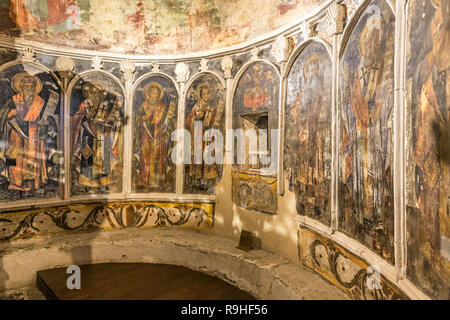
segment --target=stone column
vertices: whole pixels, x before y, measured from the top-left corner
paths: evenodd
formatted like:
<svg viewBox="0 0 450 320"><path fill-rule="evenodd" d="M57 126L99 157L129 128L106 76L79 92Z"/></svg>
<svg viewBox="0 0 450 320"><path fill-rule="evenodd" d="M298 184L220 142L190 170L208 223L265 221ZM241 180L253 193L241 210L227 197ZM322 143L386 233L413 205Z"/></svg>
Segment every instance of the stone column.
<svg viewBox="0 0 450 320"><path fill-rule="evenodd" d="M175 71L176 75L176 79L179 85L179 89L180 95L178 102L177 128L180 131L184 129L185 117L185 90L186 92L185 84L189 77L189 68L187 64L183 62L179 62L176 66ZM182 160L184 156L184 152L182 151L177 154L176 177L176 193L178 197L183 193L184 177L184 163ZM178 143L181 143L184 150L184 135Z"/></svg>
<svg viewBox="0 0 450 320"><path fill-rule="evenodd" d="M339 44L341 40L341 35L344 29L346 14L346 9L344 5L339 3L334 3L326 10L326 18L328 25L328 34L332 39L332 113L332 126L331 130L332 134L332 163L331 200L331 232L338 230L339 212L338 192L339 182L339 134L340 130L339 117L339 105L338 100L339 94L338 90L339 86Z"/></svg>

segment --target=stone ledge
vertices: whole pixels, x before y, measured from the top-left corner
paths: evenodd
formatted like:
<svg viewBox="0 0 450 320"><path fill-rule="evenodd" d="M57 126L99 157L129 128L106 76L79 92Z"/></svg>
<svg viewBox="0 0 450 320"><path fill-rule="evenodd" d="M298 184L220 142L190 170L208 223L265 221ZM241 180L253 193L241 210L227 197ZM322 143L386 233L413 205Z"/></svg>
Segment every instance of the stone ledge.
<svg viewBox="0 0 450 320"><path fill-rule="evenodd" d="M51 237L41 237L0 244L0 286L0 291L8 293L15 292L34 286L36 271L75 264L82 264L116 262L133 262L164 263L185 266L220 278L252 294L259 299L349 299L344 293L324 280L318 275L273 253L262 250L246 252L237 249L235 241L194 231L160 227L151 229L131 229L58 235Z"/></svg>

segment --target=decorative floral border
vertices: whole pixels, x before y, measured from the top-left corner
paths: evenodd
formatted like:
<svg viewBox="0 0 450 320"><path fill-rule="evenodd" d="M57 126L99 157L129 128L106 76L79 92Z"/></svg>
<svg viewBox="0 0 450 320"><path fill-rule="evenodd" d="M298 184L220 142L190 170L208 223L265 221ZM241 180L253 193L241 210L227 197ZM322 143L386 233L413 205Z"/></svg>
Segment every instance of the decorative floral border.
<svg viewBox="0 0 450 320"><path fill-rule="evenodd" d="M114 202L112 203L96 203L84 205L73 205L6 213L0 215L0 241L9 241L15 239L25 239L40 235L59 233L70 231L82 231L104 229L142 228L160 226L189 227L195 229L212 228L214 223L214 203L183 203L161 202Z"/></svg>
<svg viewBox="0 0 450 320"><path fill-rule="evenodd" d="M407 300L409 298L384 277L376 271L376 266L370 266L365 262L333 242L305 228L301 228L298 232L298 242L299 258L303 264L320 274L324 278L341 289L353 299L362 300ZM374 286L371 289L369 282Z"/></svg>

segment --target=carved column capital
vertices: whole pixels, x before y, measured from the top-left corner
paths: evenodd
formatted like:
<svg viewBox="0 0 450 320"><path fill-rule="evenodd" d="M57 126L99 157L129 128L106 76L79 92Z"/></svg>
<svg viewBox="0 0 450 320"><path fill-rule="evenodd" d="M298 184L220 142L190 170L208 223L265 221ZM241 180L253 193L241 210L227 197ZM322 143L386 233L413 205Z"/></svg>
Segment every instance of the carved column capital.
<svg viewBox="0 0 450 320"><path fill-rule="evenodd" d="M103 68L103 63L102 59L98 56L94 56L92 59L91 64L92 69L97 70L102 70Z"/></svg>
<svg viewBox="0 0 450 320"><path fill-rule="evenodd" d="M151 71L155 73L159 73L160 71L160 67L159 62L155 61L154 60L151 64Z"/></svg>
<svg viewBox="0 0 450 320"><path fill-rule="evenodd" d="M22 50L21 55L21 60L25 62L35 62L35 56L36 54L34 49L30 47L26 47Z"/></svg>
<svg viewBox="0 0 450 320"><path fill-rule="evenodd" d="M74 75L73 71L75 66L75 63L73 59L66 57L58 57L55 63L57 71L58 69L59 74L63 81L64 90L66 89L71 79L73 79Z"/></svg>
<svg viewBox="0 0 450 320"><path fill-rule="evenodd" d="M127 60L122 60L120 63L120 69L123 74L125 82L126 81L131 81L133 80L133 76L136 69L136 67L133 61L126 59Z"/></svg>
<svg viewBox="0 0 450 320"><path fill-rule="evenodd" d="M288 59L290 52L290 46L289 41L285 36L279 35L281 36L278 36L273 44L271 52L272 56L274 57L276 62L279 63L286 62Z"/></svg>
<svg viewBox="0 0 450 320"><path fill-rule="evenodd" d="M224 56L222 59L221 63L221 67L224 73L225 79L229 79L232 78L233 59L229 56Z"/></svg>
<svg viewBox="0 0 450 320"><path fill-rule="evenodd" d="M254 47L251 51L251 56L252 54L251 59L252 61L256 61L256 60L260 59L261 55L261 49L257 47Z"/></svg>
<svg viewBox="0 0 450 320"><path fill-rule="evenodd" d="M200 69L199 67L200 72L203 72L208 71L208 60L204 58L202 58L200 62Z"/></svg>
<svg viewBox="0 0 450 320"><path fill-rule="evenodd" d="M175 70L177 82L183 83L187 81L189 77L189 68L187 64L183 62L178 62L180 63L177 63Z"/></svg>
<svg viewBox="0 0 450 320"><path fill-rule="evenodd" d="M331 36L342 33L344 29L346 16L346 8L344 4L335 2L327 9L326 14L326 20L328 24L327 33Z"/></svg>

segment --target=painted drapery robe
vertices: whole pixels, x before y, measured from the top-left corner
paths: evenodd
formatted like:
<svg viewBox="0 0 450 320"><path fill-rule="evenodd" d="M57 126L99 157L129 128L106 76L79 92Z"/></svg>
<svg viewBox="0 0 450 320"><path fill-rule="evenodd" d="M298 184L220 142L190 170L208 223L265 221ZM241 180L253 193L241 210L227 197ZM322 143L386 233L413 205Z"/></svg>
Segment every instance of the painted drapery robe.
<svg viewBox="0 0 450 320"><path fill-rule="evenodd" d="M50 130L46 110L56 108L60 95L53 91L47 101L38 95L42 88L42 81L36 76L23 72L15 75L12 79L12 86L17 93L0 108L0 138L3 144L0 148L1 174L9 182L8 189L17 191L34 193L48 182L47 159L51 157L56 149L55 135L53 131L57 129L56 123L52 122L54 130ZM43 126L44 122L42 118L47 120L45 130Z"/></svg>
<svg viewBox="0 0 450 320"><path fill-rule="evenodd" d="M166 177L170 167L168 164L170 149L170 135L175 126L174 117L176 110L176 104L174 100L171 100L167 109L162 99L164 93L163 88L158 82L152 82L144 87L143 92L145 100L138 110L136 118L135 145L135 153L138 153L139 161L139 172L137 186L145 189L150 187L150 191L158 191L158 187L165 183Z"/></svg>
<svg viewBox="0 0 450 320"><path fill-rule="evenodd" d="M339 92L341 109L340 150L340 170L339 203L341 215L339 224L341 229L365 244L388 260L393 261L393 229L394 223L393 184L393 85L394 37L394 17L390 8L384 1L374 0L368 6L351 33L341 59L340 74L341 79Z"/></svg>
<svg viewBox="0 0 450 320"><path fill-rule="evenodd" d="M34 95L31 101L26 101L22 93L18 93L1 109L9 111L5 120L2 115L3 128L7 124L9 128L9 133L7 138L8 146L5 154L8 166L9 189L23 191L38 190L42 184L47 183L47 177L45 165L45 158L43 158L45 146L45 141L39 138L39 116L44 105L45 101L37 95Z"/></svg>
<svg viewBox="0 0 450 320"><path fill-rule="evenodd" d="M331 61L324 46L318 43L312 43L304 49L293 64L288 77L287 90L286 126L285 143L285 167L289 175L289 189L295 192L297 212L302 215L307 215L326 224L330 224L330 193L331 171Z"/></svg>
<svg viewBox="0 0 450 320"><path fill-rule="evenodd" d="M190 134L191 138L191 161L186 170L186 183L191 189L196 191L210 194L214 194L214 187L221 174L222 164L206 164L203 158L204 151L210 144L214 143L214 136L209 139L204 139L206 131L210 129L223 129L223 115L225 107L223 97L219 96L217 99L217 105L214 105L214 91L221 94L221 90L216 89L207 81L203 81L198 84L196 88L196 101L186 118L185 127ZM197 160L196 153L202 157ZM216 157L213 150L211 156ZM201 152L198 152L199 146L201 146Z"/></svg>
<svg viewBox="0 0 450 320"><path fill-rule="evenodd" d="M441 1L411 2L408 11L409 23L408 40L409 44L407 78L406 78L408 98L408 134L409 142L407 168L407 229L408 247L407 274L423 290L433 298L450 299L450 126L450 0Z"/></svg>
<svg viewBox="0 0 450 320"><path fill-rule="evenodd" d="M86 98L79 106L77 111L73 117L72 123L73 137L73 154L75 157L75 170L79 172L78 183L82 186L96 188L113 184L115 182L112 176L112 173L119 159L118 148L118 143L121 125L121 116L120 111L122 107L122 96L116 96L114 100L106 99L108 94L100 83L86 83L83 88Z"/></svg>

